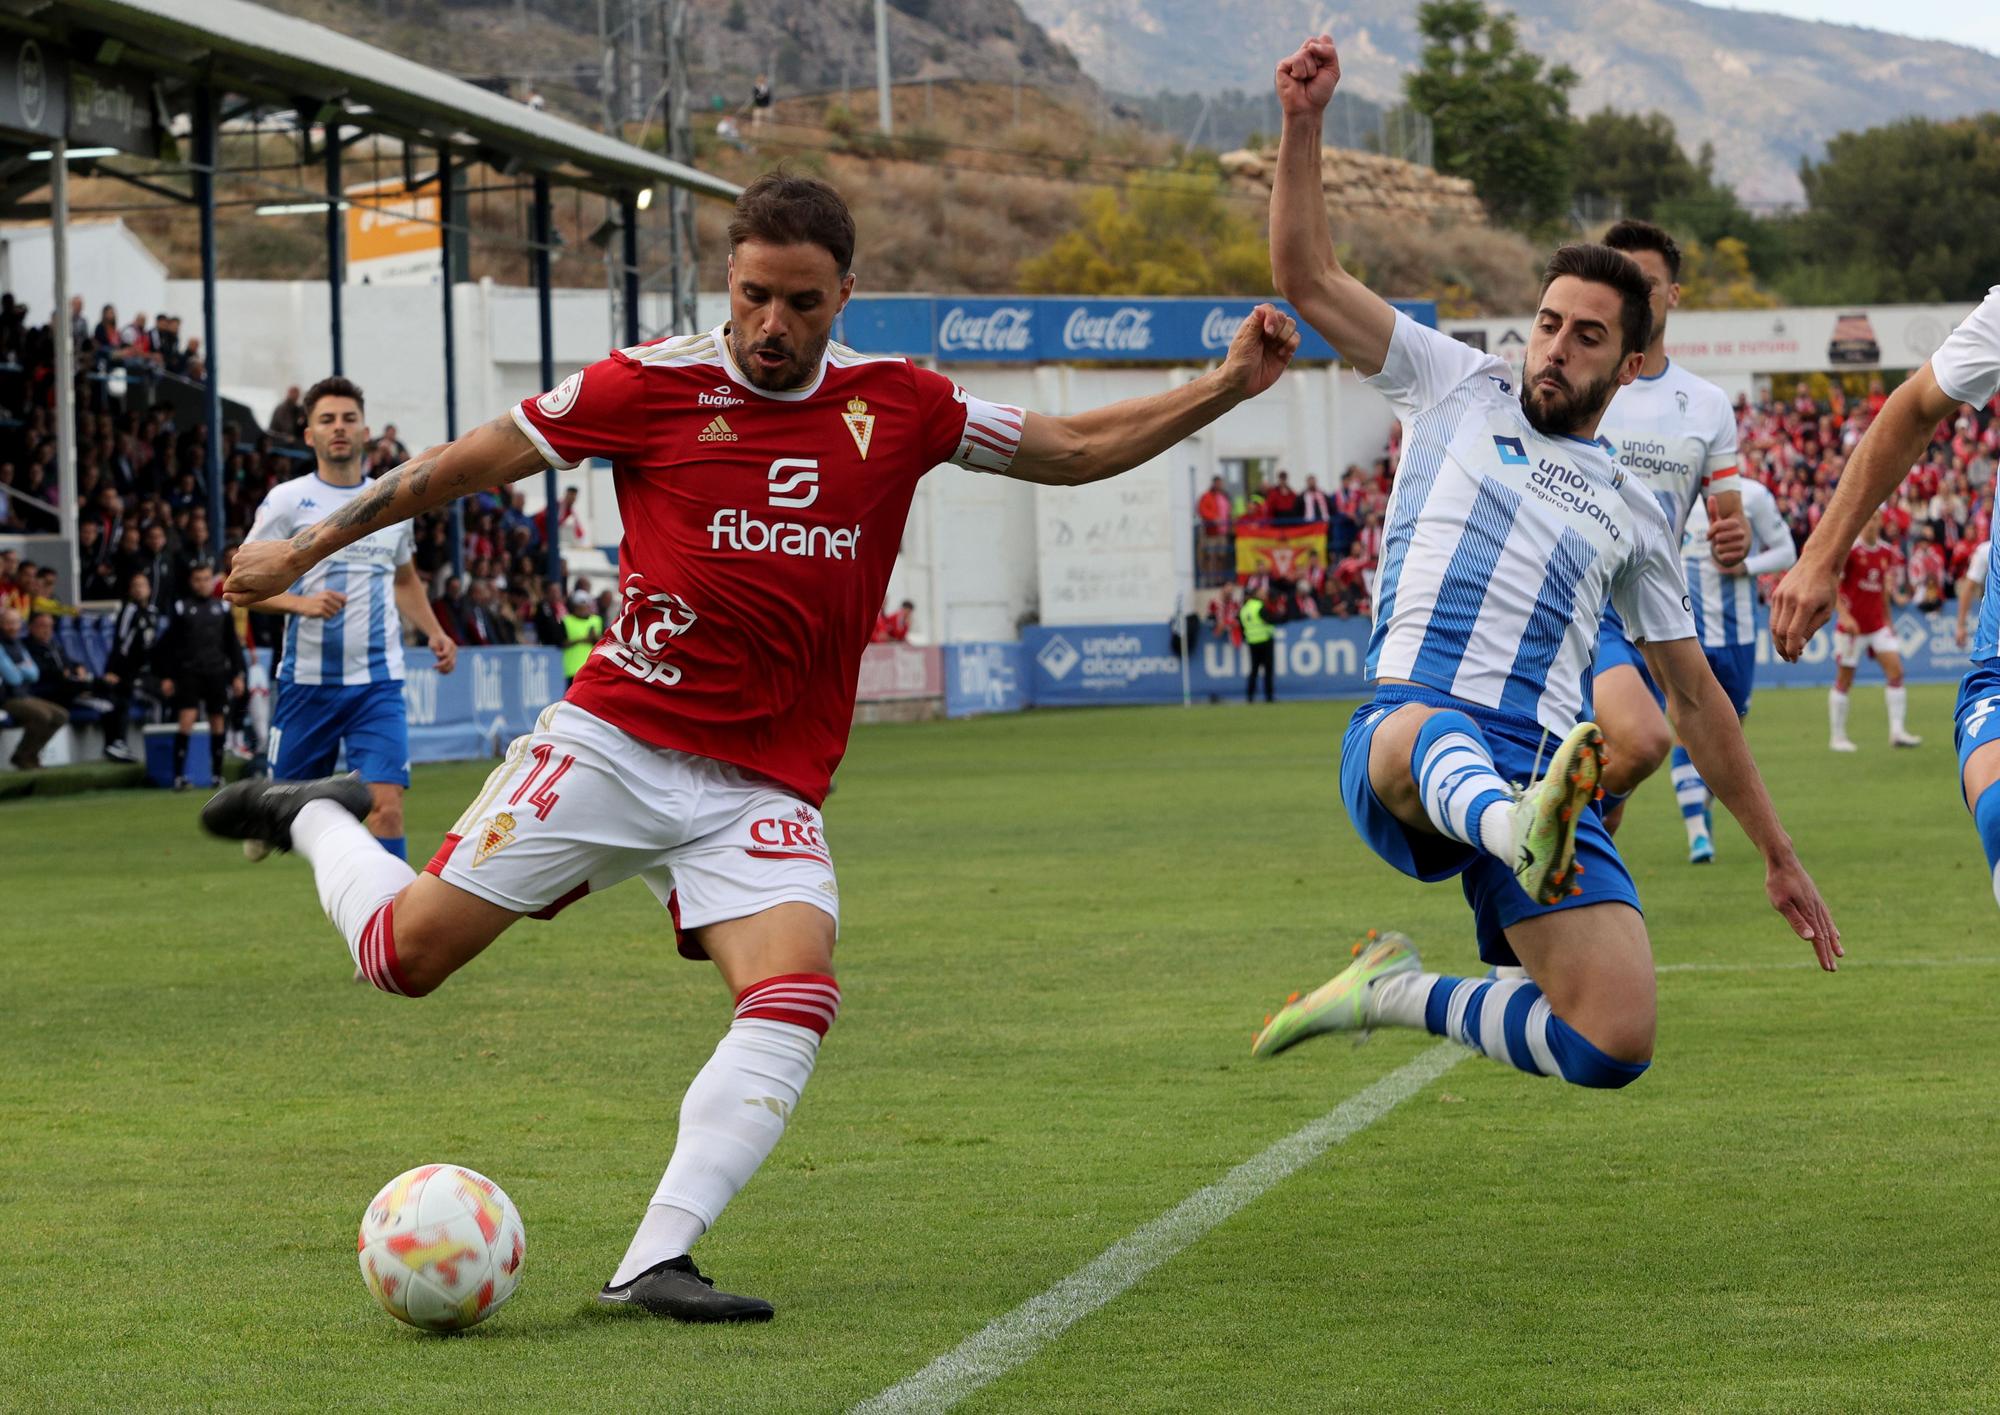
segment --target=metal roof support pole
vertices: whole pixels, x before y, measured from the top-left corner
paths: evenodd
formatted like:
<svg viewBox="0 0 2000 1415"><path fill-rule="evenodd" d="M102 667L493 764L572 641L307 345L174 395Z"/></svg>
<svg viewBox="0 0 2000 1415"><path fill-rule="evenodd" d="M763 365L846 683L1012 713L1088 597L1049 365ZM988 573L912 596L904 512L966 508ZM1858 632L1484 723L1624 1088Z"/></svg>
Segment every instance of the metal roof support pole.
<svg viewBox="0 0 2000 1415"><path fill-rule="evenodd" d="M52 330L55 336L55 431L57 447L59 530L66 544L67 596L73 603L82 599L78 538L75 391L75 348L73 323L69 314L67 231L67 143L59 137L51 142L50 186L51 242L54 306Z"/></svg>
<svg viewBox="0 0 2000 1415"><path fill-rule="evenodd" d="M551 278L551 251L553 236L550 183L546 174L537 174L533 182L533 266L537 297L541 386L551 390L555 385L553 316ZM559 524L560 491L557 471L552 465L545 474L545 495L546 579L560 585L562 580Z"/></svg>
<svg viewBox="0 0 2000 1415"><path fill-rule="evenodd" d="M622 337L627 348L641 342L639 302L640 288L638 225L640 214L635 197L628 195L620 198L623 326Z"/></svg>
<svg viewBox="0 0 2000 1415"><path fill-rule="evenodd" d="M453 267L452 196L454 178L451 149L442 145L439 149L437 181L443 223L440 230L440 282L442 293L443 408L447 441L455 441L458 435L456 383L455 272ZM455 498L450 505L448 517L449 557L453 576L463 576L464 510L463 498Z"/></svg>
<svg viewBox="0 0 2000 1415"><path fill-rule="evenodd" d="M193 116L194 194L199 216L203 326L206 348L204 362L206 405L206 483L212 556L220 567L225 538L223 468L221 445L222 421L216 315L215 167L219 164L215 92L205 84L196 91Z"/></svg>
<svg viewBox="0 0 2000 1415"><path fill-rule="evenodd" d="M331 372L337 376L344 374L344 341L342 300L345 271L343 191L341 173L342 151L339 116L336 112L324 125L324 134L327 204L325 228L329 287L329 327L331 346Z"/></svg>

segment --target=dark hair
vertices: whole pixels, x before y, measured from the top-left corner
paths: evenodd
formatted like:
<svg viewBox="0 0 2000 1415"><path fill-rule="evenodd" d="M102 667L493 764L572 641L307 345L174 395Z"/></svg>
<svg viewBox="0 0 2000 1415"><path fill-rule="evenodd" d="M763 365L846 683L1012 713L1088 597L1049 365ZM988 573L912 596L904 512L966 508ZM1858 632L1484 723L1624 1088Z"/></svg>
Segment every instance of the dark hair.
<svg viewBox="0 0 2000 1415"><path fill-rule="evenodd" d="M1637 219L1624 219L1612 226L1602 238L1603 244L1621 252L1651 251L1660 255L1667 265L1670 279L1678 282L1682 264L1682 252L1676 241L1661 227L1651 222Z"/></svg>
<svg viewBox="0 0 2000 1415"><path fill-rule="evenodd" d="M1650 340L1652 324L1649 282L1637 265L1624 254L1605 245L1580 243L1562 246L1549 258L1540 288L1543 295L1558 277L1568 276L1609 286L1622 297L1621 329L1624 355L1643 351Z"/></svg>
<svg viewBox="0 0 2000 1415"><path fill-rule="evenodd" d="M309 422L317 401L325 397L339 397L352 399L365 414L365 402L361 388L347 378L337 375L322 379L309 388L303 398L303 415Z"/></svg>
<svg viewBox="0 0 2000 1415"><path fill-rule="evenodd" d="M777 245L816 244L828 251L843 277L851 268L855 243L855 226L847 205L834 186L817 178L791 173L781 168L767 173L750 182L738 198L726 231L732 248L751 239Z"/></svg>
<svg viewBox="0 0 2000 1415"><path fill-rule="evenodd" d="M214 562L206 556L192 560L186 567L186 572L189 576L198 571L205 571L214 572L216 568Z"/></svg>

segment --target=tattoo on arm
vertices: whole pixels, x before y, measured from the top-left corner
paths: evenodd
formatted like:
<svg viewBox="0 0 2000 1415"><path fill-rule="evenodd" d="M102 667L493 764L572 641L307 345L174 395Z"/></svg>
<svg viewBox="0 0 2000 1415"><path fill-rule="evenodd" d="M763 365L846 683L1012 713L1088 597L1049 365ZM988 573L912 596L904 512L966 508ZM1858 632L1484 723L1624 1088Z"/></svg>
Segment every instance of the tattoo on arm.
<svg viewBox="0 0 2000 1415"><path fill-rule="evenodd" d="M390 504L402 482L402 469L398 468L384 475L370 492L345 506L330 518L330 524L339 529L351 529L367 525Z"/></svg>
<svg viewBox="0 0 2000 1415"><path fill-rule="evenodd" d="M302 552L309 550L316 541L316 533L314 528L308 528L299 532L291 539L290 544L294 550Z"/></svg>

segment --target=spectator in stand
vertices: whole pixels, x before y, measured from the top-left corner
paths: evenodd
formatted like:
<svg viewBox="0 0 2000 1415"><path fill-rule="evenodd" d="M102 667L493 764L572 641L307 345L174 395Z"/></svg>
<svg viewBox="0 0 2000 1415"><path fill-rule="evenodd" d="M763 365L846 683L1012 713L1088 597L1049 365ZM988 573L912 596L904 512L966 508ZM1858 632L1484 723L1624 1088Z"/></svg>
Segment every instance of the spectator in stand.
<svg viewBox="0 0 2000 1415"><path fill-rule="evenodd" d="M476 580L458 618L463 634L460 643L473 646L501 645L515 642L506 622L499 614L496 591L489 580Z"/></svg>
<svg viewBox="0 0 2000 1415"><path fill-rule="evenodd" d="M1924 613L1935 613L1944 603L1947 562L1931 524L1919 526L1915 543L1908 557L1906 574L1915 605Z"/></svg>
<svg viewBox="0 0 2000 1415"><path fill-rule="evenodd" d="M273 410L267 423L267 430L271 436L293 442L300 440L304 426L304 411L301 402L301 388L294 385L287 388L284 398Z"/></svg>
<svg viewBox="0 0 2000 1415"><path fill-rule="evenodd" d="M562 640L565 683L573 681L605 632L605 621L596 611L592 601L586 592L580 590L570 596L568 611L562 622Z"/></svg>
<svg viewBox="0 0 2000 1415"><path fill-rule="evenodd" d="M371 451L372 459L371 466L375 472L385 471L401 465L410 459L409 451L398 436L396 425L392 423L386 425Z"/></svg>
<svg viewBox="0 0 2000 1415"><path fill-rule="evenodd" d="M1249 651L1249 667L1246 679L1245 703L1254 702L1256 685L1260 671L1263 676L1265 702L1274 702L1274 632L1265 615L1266 602L1259 593L1249 590L1239 612L1243 640Z"/></svg>
<svg viewBox="0 0 2000 1415"><path fill-rule="evenodd" d="M13 608L18 612L25 611L29 597L15 598L19 594L18 583L22 563L18 552L11 549L0 549L0 609Z"/></svg>
<svg viewBox="0 0 2000 1415"><path fill-rule="evenodd" d="M911 631L914 609L914 602L904 599L896 611L880 613L871 637L873 642L906 642Z"/></svg>
<svg viewBox="0 0 2000 1415"><path fill-rule="evenodd" d="M1212 477L1210 488L1198 499L1197 514L1205 532L1212 535L1225 535L1229 532L1232 521L1232 503L1221 476Z"/></svg>
<svg viewBox="0 0 2000 1415"><path fill-rule="evenodd" d="M101 530L101 522L86 517L78 522L78 554L82 582L80 598L85 601L99 601L119 598L120 584L113 570Z"/></svg>
<svg viewBox="0 0 2000 1415"><path fill-rule="evenodd" d="M1332 501L1318 485L1316 476L1308 476L1304 490L1300 497L1299 513L1302 520L1309 522L1330 522L1332 517Z"/></svg>
<svg viewBox="0 0 2000 1415"><path fill-rule="evenodd" d="M158 696L159 682L152 669L158 644L165 627L164 617L152 600L151 586L144 573L131 576L112 628L112 643L103 680L113 710L107 716L105 754L114 760L127 761L133 759L121 730L129 722L131 702L136 693Z"/></svg>
<svg viewBox="0 0 2000 1415"><path fill-rule="evenodd" d="M24 733L10 761L16 770L33 770L41 768L41 753L50 739L69 721L66 709L40 695L40 670L22 632L23 618L14 607L0 607L0 711L7 713Z"/></svg>
<svg viewBox="0 0 2000 1415"><path fill-rule="evenodd" d="M563 545L582 544L586 541L586 531L576 507L578 491L574 486L563 489L556 520L559 543ZM548 510L546 507L533 518L536 544L545 546L549 543Z"/></svg>
<svg viewBox="0 0 2000 1415"><path fill-rule="evenodd" d="M205 712L209 723L211 772L216 785L222 781L227 721L231 698L244 693L247 663L229 604L215 597L214 567L207 561L199 561L191 569L187 596L176 604L171 622L156 646L155 664L162 690L178 713L178 729L173 751L174 790L187 790L186 765L194 724Z"/></svg>
<svg viewBox="0 0 2000 1415"><path fill-rule="evenodd" d="M134 359L157 363L152 335L147 326L147 317L142 311L134 315L133 322L121 331L121 341L124 357Z"/></svg>
<svg viewBox="0 0 2000 1415"><path fill-rule="evenodd" d="M98 681L86 666L73 661L55 638L55 616L40 609L29 618L27 648L38 669L38 694L66 709L82 708L102 714L111 712L114 704L104 696L105 686Z"/></svg>
<svg viewBox="0 0 2000 1415"><path fill-rule="evenodd" d="M73 294L70 299L69 310L69 318L73 347L79 354L88 348L91 340L91 329L84 311L84 300L81 294Z"/></svg>
<svg viewBox="0 0 2000 1415"><path fill-rule="evenodd" d="M0 462L0 533L24 534L30 530L25 504L17 501L15 494L18 490L16 468L12 462Z"/></svg>
<svg viewBox="0 0 2000 1415"><path fill-rule="evenodd" d="M100 368L106 367L121 353L122 337L114 306L108 304L102 307L100 319L94 333L96 360Z"/></svg>
<svg viewBox="0 0 2000 1415"><path fill-rule="evenodd" d="M447 576L441 593L432 602L432 608L445 632L461 647L467 643L462 615L466 603L463 584L458 576Z"/></svg>
<svg viewBox="0 0 2000 1415"><path fill-rule="evenodd" d="M52 566L41 566L38 570L29 610L30 614L47 614L53 616L70 616L78 612L75 606L66 603L60 598L58 582L58 571Z"/></svg>
<svg viewBox="0 0 2000 1415"><path fill-rule="evenodd" d="M181 356L178 318L162 311L155 317L153 337L154 350L160 365L168 372L179 373L181 365Z"/></svg>
<svg viewBox="0 0 2000 1415"><path fill-rule="evenodd" d="M1288 472L1280 470L1275 485L1266 489L1266 509L1270 518L1276 521L1290 521L1298 519L1299 498L1295 489L1290 485Z"/></svg>
<svg viewBox="0 0 2000 1415"><path fill-rule="evenodd" d="M179 593L180 579L176 556L169 546L168 525L164 519L155 519L147 524L142 534L142 557L131 569L144 572L163 601L171 602Z"/></svg>

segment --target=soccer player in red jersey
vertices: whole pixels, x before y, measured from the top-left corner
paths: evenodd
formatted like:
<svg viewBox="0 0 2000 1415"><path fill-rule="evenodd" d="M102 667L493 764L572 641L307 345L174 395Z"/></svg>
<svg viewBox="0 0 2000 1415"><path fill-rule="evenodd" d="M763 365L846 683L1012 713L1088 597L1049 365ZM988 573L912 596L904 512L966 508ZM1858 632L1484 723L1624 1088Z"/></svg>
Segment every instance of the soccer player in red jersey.
<svg viewBox="0 0 2000 1415"><path fill-rule="evenodd" d="M429 993L523 916L546 917L585 894L639 875L672 915L683 955L714 962L735 999L734 1023L685 1096L673 1156L630 1246L599 1298L686 1320L765 1320L770 1304L714 1290L687 1253L775 1146L809 1076L841 998L832 971L839 898L820 808L849 738L860 657L877 620L917 479L942 462L1032 482L1071 486L1110 477L1154 458L1276 380L1298 347L1294 321L1269 305L1246 317L1221 365L1178 389L1059 419L988 402L902 357L868 357L830 341L831 325L853 290L854 223L835 189L810 177L772 173L747 187L730 222L730 322L707 333L620 350L455 442L426 450L332 516L286 540L244 545L226 589L232 601L253 602L280 591L341 546L460 496L596 457L611 461L623 521L621 609L566 693L509 752L421 875L374 846L361 823L369 798L338 779L306 784L242 783L213 797L202 816L212 833L294 848L312 864L321 901L369 983L405 997Z"/></svg>
<svg viewBox="0 0 2000 1415"><path fill-rule="evenodd" d="M1903 563L1901 552L1881 539L1882 517L1878 510L1864 525L1860 540L1849 552L1839 587L1839 614L1834 637L1836 681L1828 696L1832 751L1851 752L1859 750L1847 733L1849 694L1863 650L1871 651L1885 673L1890 744L1896 748L1921 745L1921 738L1906 731L1907 690L1904 686L1899 641L1889 621L1889 602L1908 603L1909 593L1898 584Z"/></svg>

